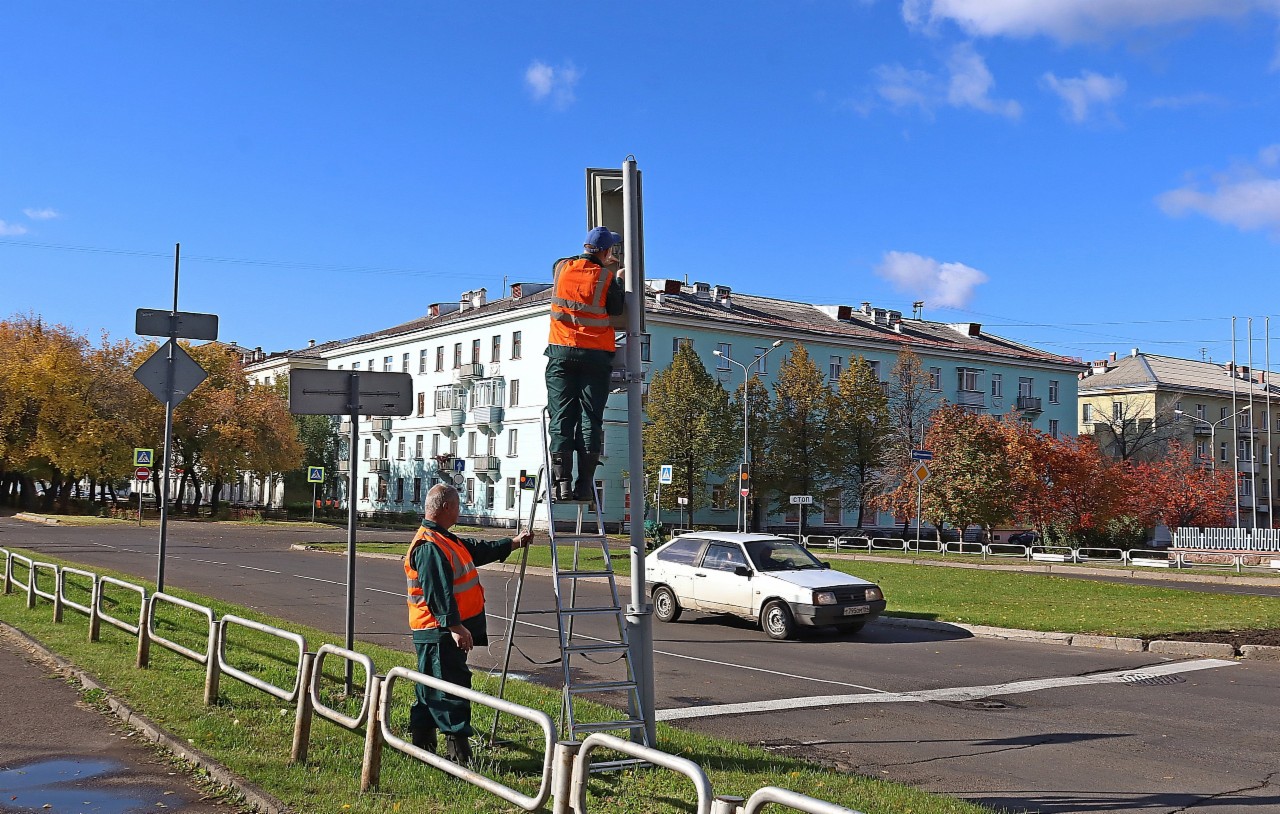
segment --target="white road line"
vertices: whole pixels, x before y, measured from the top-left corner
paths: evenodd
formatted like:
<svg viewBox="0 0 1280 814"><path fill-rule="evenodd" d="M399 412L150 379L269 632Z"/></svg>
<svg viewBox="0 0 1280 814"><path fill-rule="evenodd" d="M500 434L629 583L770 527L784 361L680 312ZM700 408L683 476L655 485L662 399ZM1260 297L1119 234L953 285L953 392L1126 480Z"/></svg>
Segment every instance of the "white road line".
<svg viewBox="0 0 1280 814"><path fill-rule="evenodd" d="M998 695L1007 695L1082 685L1123 683L1137 676L1165 675L1237 665L1235 661L1204 659L1195 661L1164 664L1090 675L1030 680L983 686L948 688L901 693L870 693L790 698L756 702L724 704L657 710L655 720L663 721L808 708L873 703L881 703L976 700Z"/></svg>
<svg viewBox="0 0 1280 814"><path fill-rule="evenodd" d="M337 585L345 585L345 582L325 579L302 575L294 574L292 576L306 580L317 581Z"/></svg>
<svg viewBox="0 0 1280 814"><path fill-rule="evenodd" d="M216 561L212 561L194 558L190 561L206 564L227 565L227 563Z"/></svg>
<svg viewBox="0 0 1280 814"><path fill-rule="evenodd" d="M275 574L280 574L281 572L263 568L245 565L236 565L240 568Z"/></svg>
<svg viewBox="0 0 1280 814"><path fill-rule="evenodd" d="M399 593L384 590L365 586L365 590L402 598L406 595L403 592Z"/></svg>

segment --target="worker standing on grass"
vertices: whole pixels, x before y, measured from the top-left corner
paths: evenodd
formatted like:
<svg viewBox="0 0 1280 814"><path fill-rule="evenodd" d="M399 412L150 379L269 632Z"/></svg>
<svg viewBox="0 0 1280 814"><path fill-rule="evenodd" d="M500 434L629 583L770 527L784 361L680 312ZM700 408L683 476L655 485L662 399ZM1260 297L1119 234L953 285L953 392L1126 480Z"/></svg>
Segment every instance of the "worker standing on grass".
<svg viewBox="0 0 1280 814"><path fill-rule="evenodd" d="M512 538L488 540L456 537L450 530L459 517L460 501L457 489L440 483L430 489L426 497L424 519L403 560L407 583L409 617L419 671L464 687L471 687L471 674L467 666L467 653L476 645L488 645L483 588L476 567L507 558L513 550L529 545L534 536L527 530ZM472 734L470 701L421 685L415 685L415 701L410 710L409 730L412 744L435 753L438 731L446 735L446 757L463 765L471 760L469 738Z"/></svg>
<svg viewBox="0 0 1280 814"><path fill-rule="evenodd" d="M603 446L603 413L609 392L611 367L616 348L610 317L624 312L624 283L606 268L617 264L613 249L622 239L617 233L598 226L587 234L582 255L557 260L553 268L553 292L546 372L550 433L549 443L555 500L592 500L594 474ZM573 483L573 451L577 451L577 482Z"/></svg>

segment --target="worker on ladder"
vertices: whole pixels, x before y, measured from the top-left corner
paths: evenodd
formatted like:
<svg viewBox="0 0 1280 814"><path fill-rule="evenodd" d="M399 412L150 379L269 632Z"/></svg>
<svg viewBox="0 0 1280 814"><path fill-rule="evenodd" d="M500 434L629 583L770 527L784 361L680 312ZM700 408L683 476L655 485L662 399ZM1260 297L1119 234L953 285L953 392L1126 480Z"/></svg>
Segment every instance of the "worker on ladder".
<svg viewBox="0 0 1280 814"><path fill-rule="evenodd" d="M616 348L610 317L623 314L625 287L620 275L607 270L618 263L613 249L622 239L617 233L598 226L588 233L582 255L557 260L553 268L553 292L546 372L549 420L549 445L555 501L592 501L594 473L603 447L603 413L608 396L612 363ZM577 482L573 483L573 451L577 451Z"/></svg>

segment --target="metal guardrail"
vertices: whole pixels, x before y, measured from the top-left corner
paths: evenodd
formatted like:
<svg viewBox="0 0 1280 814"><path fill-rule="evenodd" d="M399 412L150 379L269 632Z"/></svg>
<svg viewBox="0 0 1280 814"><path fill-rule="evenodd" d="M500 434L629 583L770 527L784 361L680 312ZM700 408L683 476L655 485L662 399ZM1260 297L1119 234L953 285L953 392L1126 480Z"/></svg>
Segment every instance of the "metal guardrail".
<svg viewBox="0 0 1280 814"><path fill-rule="evenodd" d="M804 541L805 548L812 548L817 547L830 548L834 550L838 550L838 540L835 536L825 535L807 535Z"/></svg>
<svg viewBox="0 0 1280 814"><path fill-rule="evenodd" d="M991 543L985 545L983 554L984 558L989 557L1000 557L1030 559L1030 551L1027 545L1011 543Z"/></svg>
<svg viewBox="0 0 1280 814"><path fill-rule="evenodd" d="M1073 549L1068 546L1042 545L1031 545L1028 550L1028 559L1032 560L1058 562L1070 562L1074 560L1075 554Z"/></svg>
<svg viewBox="0 0 1280 814"><path fill-rule="evenodd" d="M382 741L396 750L425 762L453 776L466 781L528 811L533 811L543 806L550 797L556 728L555 724L547 714L403 667L394 667L386 675L381 687L377 717ZM434 753L414 746L393 733L387 721L394 682L401 679L426 686L537 724L543 730L545 751L540 785L536 795L529 796Z"/></svg>
<svg viewBox="0 0 1280 814"><path fill-rule="evenodd" d="M144 630L147 641L155 643L206 667L204 702L207 706L216 704L220 674L218 660L220 627L216 622L212 609L162 592L155 592L148 597ZM197 652L155 633L155 607L158 602L168 603L194 611L205 616L208 626L208 638L205 653ZM140 645L139 666L146 667L149 659L149 650L144 653Z"/></svg>
<svg viewBox="0 0 1280 814"><path fill-rule="evenodd" d="M1081 547L1073 549L1075 562L1098 561L1124 563L1129 559L1127 553L1124 549L1104 547Z"/></svg>
<svg viewBox="0 0 1280 814"><path fill-rule="evenodd" d="M741 809L741 814L757 814L769 803L775 803L809 814L861 814L859 812L825 801L775 786L767 786L754 792Z"/></svg>
<svg viewBox="0 0 1280 814"><path fill-rule="evenodd" d="M62 622L64 608L70 608L91 616L92 614L93 598L97 591L97 577L95 573L64 566L58 569L55 594L54 615L54 622ZM88 604L81 604L67 598L66 593L66 578L68 574L86 577L90 580L90 598Z"/></svg>
<svg viewBox="0 0 1280 814"><path fill-rule="evenodd" d="M870 550L870 538L855 536L843 536L836 539L836 552L838 553L842 546L857 549L865 549Z"/></svg>
<svg viewBox="0 0 1280 814"><path fill-rule="evenodd" d="M978 554L985 555L987 548L986 544L960 540L947 541L942 544L942 551L943 555L952 553L957 554Z"/></svg>
<svg viewBox="0 0 1280 814"><path fill-rule="evenodd" d="M299 634L227 613L217 624L221 627L218 635L217 666L220 671L286 702L295 702L304 688L302 684L302 663L306 648L305 638ZM226 659L227 633L226 629L227 625L235 625L270 635L293 643L298 647L297 670L293 688L288 690L270 683L234 666Z"/></svg>
<svg viewBox="0 0 1280 814"><path fill-rule="evenodd" d="M365 724L369 717L371 703L375 700L371 696L371 678L374 674L374 667L371 659L366 655L331 644L325 643L317 650L308 689L311 707L315 714L349 730L357 730ZM365 671L365 691L359 715L352 717L324 705L319 698L319 683L322 672L324 658L329 655L334 655L361 665Z"/></svg>
<svg viewBox="0 0 1280 814"><path fill-rule="evenodd" d="M98 579L98 588L92 604L91 621L95 619L109 624L133 635L139 635L146 625L147 611L148 604L145 589L140 586L107 576L103 576ZM107 613L102 608L108 584L138 592L140 599L140 607L138 620L136 625L119 619ZM91 641L97 641L97 636L91 634Z"/></svg>
<svg viewBox="0 0 1280 814"><path fill-rule="evenodd" d="M0 592L6 595L11 592L10 581L10 573L12 552L4 548L0 548L0 557L3 561L2 565L3 569L0 573Z"/></svg>
<svg viewBox="0 0 1280 814"><path fill-rule="evenodd" d="M607 748L621 753L685 775L694 783L698 798L696 810L697 814L710 814L713 796L710 782L702 768L690 760L604 733L593 733L583 740L573 768L570 795L574 813L586 814L587 777L591 763L590 758L591 752L598 748Z"/></svg>
<svg viewBox="0 0 1280 814"><path fill-rule="evenodd" d="M908 552L927 553L944 553L943 544L935 540L922 539L920 540L910 539L904 541L903 549Z"/></svg>
<svg viewBox="0 0 1280 814"><path fill-rule="evenodd" d="M56 602L56 591L58 568L57 564L40 561L32 561L30 568L30 582L29 589L30 597L45 599L51 602ZM42 590L39 586L39 574L42 569L51 572L54 582L54 588L48 591Z"/></svg>
<svg viewBox="0 0 1280 814"><path fill-rule="evenodd" d="M26 606L29 610L34 607L34 595L30 587L33 582L33 559L14 553L9 558L10 562L9 571L9 584L17 587L26 593ZM26 570L26 583L18 579L14 566L19 562L24 563Z"/></svg>
<svg viewBox="0 0 1280 814"><path fill-rule="evenodd" d="M868 551L879 550L892 550L901 551L905 550L905 545L902 540L895 538L871 538L868 542Z"/></svg>

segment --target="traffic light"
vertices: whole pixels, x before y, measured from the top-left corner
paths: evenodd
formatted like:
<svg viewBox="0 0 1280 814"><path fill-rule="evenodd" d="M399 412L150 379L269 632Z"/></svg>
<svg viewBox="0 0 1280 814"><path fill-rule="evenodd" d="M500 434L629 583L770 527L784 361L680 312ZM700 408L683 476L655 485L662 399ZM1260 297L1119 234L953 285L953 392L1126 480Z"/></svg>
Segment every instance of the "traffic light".
<svg viewBox="0 0 1280 814"><path fill-rule="evenodd" d="M739 477L740 483L740 488L745 488L749 486L750 474L749 469L750 465L747 463L742 463L740 466L740 473Z"/></svg>

